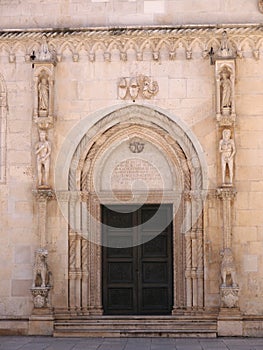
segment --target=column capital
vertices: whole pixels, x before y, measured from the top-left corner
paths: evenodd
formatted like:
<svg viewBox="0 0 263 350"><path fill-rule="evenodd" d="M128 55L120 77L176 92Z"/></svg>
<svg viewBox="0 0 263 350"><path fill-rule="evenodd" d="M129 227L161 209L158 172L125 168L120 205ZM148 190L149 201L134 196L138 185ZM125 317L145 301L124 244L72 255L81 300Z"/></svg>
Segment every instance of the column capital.
<svg viewBox="0 0 263 350"><path fill-rule="evenodd" d="M217 188L216 193L217 198L218 198L224 201L225 200L233 200L235 197L237 192L235 188L231 186L232 187L221 187Z"/></svg>

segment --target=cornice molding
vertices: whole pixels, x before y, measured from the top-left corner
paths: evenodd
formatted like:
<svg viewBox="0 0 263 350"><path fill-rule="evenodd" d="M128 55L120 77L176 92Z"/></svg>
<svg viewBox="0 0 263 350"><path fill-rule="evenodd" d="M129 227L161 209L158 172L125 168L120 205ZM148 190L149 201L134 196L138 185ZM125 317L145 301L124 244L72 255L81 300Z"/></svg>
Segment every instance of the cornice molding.
<svg viewBox="0 0 263 350"><path fill-rule="evenodd" d="M131 49L135 51L137 61L144 60L144 51L148 53L148 59L150 54L154 62L162 59L161 51L167 53L167 58L171 60L176 57L176 50L184 47L186 59L191 59L193 48L200 51L203 58L208 58L211 45L215 50L220 47L220 43L223 31L227 32L230 43L236 51L239 58L243 58L244 52L250 52L256 60L260 54L260 49L263 45L263 24L223 24L221 25L194 25L172 26L122 27L108 27L53 29L48 28L44 29L37 29L19 30L13 29L0 31L0 49L6 52L9 57L10 63L15 62L15 55L18 50L24 52L26 61L30 62L30 56L34 50L36 53L40 48L43 36L47 37L50 48L56 52L58 61L62 60L66 50L70 50L73 62L77 62L82 51L86 51L89 61L95 61L98 50L103 56L105 61L110 62L113 54L118 55L120 60L126 61L128 57L128 51Z"/></svg>

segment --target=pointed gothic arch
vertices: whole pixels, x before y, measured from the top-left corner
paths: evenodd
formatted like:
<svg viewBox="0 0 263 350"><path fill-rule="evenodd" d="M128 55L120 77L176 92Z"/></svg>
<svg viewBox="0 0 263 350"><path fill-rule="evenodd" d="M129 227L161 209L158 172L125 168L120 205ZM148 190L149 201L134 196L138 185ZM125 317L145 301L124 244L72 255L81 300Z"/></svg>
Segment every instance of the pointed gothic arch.
<svg viewBox="0 0 263 350"><path fill-rule="evenodd" d="M178 120L173 120L164 112L147 106L131 105L111 110L89 128L83 129L85 119L70 134L62 149L57 161L55 182L58 200L66 192L69 201L69 205L63 215L68 218L69 226L69 247L68 252L69 256L68 303L69 310L85 314L101 315L103 311L102 301L101 258L101 221L100 204L127 203L130 197L130 192L123 188L113 191L102 185L103 179L107 178L107 172L110 168L109 157L113 157L117 162L126 161L121 157L126 151L117 152L118 147L124 147L132 138L137 137L154 149L166 165L164 172L160 169L161 176L170 178L164 188L150 188L147 194L146 203L172 203L174 210L173 248L174 262L174 298L173 313L182 308L199 309L204 308L204 275L203 252L203 218L202 209L205 192L207 188L206 179L206 166L200 145L192 133ZM132 203L141 203L141 193L134 191ZM65 174L61 174L61 164ZM153 167L158 167L152 160ZM150 175L151 170L149 166L148 170Z"/></svg>

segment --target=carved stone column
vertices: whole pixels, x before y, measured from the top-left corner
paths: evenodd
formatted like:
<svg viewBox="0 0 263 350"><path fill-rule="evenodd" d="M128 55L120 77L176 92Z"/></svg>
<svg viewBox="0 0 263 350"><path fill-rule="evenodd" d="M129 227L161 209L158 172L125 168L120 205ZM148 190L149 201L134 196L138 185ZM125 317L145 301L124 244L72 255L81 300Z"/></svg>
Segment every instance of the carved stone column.
<svg viewBox="0 0 263 350"><path fill-rule="evenodd" d="M35 195L37 202L38 223L38 227L37 229L41 248L45 248L47 245L47 230L46 226L47 220L47 202L50 200L55 199L55 194L53 190L51 189L37 189L39 190L34 190L33 193Z"/></svg>
<svg viewBox="0 0 263 350"><path fill-rule="evenodd" d="M48 243L47 236L47 217L48 213L47 208L48 201L55 198L55 194L51 187L49 178L51 149L51 143L48 139L48 129L53 127L54 83L54 69L56 62L53 53L50 52L47 42L46 37L44 36L38 52L32 54L33 82L34 99L33 102L33 119L37 126L37 130L39 134L39 140L35 145L36 168L37 188L34 192L37 202L37 216L38 220L37 231L39 238L39 243L40 247L37 251L34 269L34 279L36 278L36 274L41 274L42 282L40 286L36 285L36 281L33 279L33 286L31 290L33 298L34 308L29 323L29 334L34 334L49 335L53 333L53 311L49 303L49 293L52 286L44 282L44 276L47 271L47 265L45 260L48 254L47 247ZM44 260L44 251L46 255Z"/></svg>
<svg viewBox="0 0 263 350"><path fill-rule="evenodd" d="M103 311L102 302L101 275L102 277L101 268L101 253L102 249L101 244L101 235L100 212L100 203L98 198L96 194L90 194L88 201L88 211L90 216L89 223L89 235L90 239L89 248L89 256L88 258L90 263L89 280L90 288L89 286L88 305L88 310L91 315L102 315Z"/></svg>

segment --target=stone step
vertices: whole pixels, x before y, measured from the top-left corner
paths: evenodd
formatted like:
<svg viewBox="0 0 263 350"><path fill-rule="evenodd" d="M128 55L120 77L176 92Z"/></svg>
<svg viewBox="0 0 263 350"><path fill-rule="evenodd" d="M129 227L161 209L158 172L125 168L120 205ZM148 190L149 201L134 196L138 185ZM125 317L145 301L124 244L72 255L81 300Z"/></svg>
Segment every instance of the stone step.
<svg viewBox="0 0 263 350"><path fill-rule="evenodd" d="M186 328L196 329L201 328L213 328L216 324L212 322L142 322L137 323L136 321L130 322L116 322L113 324L109 322L79 322L72 321L70 322L55 322L55 326L61 328L75 327L89 328L93 328L97 327L102 328L126 328L133 329L136 327L142 326L147 329L153 329L160 328L162 329L173 328L177 329Z"/></svg>
<svg viewBox="0 0 263 350"><path fill-rule="evenodd" d="M71 336L104 337L172 337L194 336L211 337L215 337L217 333L217 323L215 318L201 319L196 317L192 318L164 317L140 317L136 316L118 317L107 317L103 316L101 317L80 317L72 319L56 319L54 326L54 336Z"/></svg>
<svg viewBox="0 0 263 350"><path fill-rule="evenodd" d="M53 335L55 337L117 337L176 337L180 338L187 337L194 337L213 338L217 337L217 330L210 330L206 329L192 330L193 329L185 330L169 329L163 330L159 329L151 330L142 329L124 330L116 330L110 329L100 330L95 328L95 329L84 330L80 329L64 329L66 330L55 329Z"/></svg>

